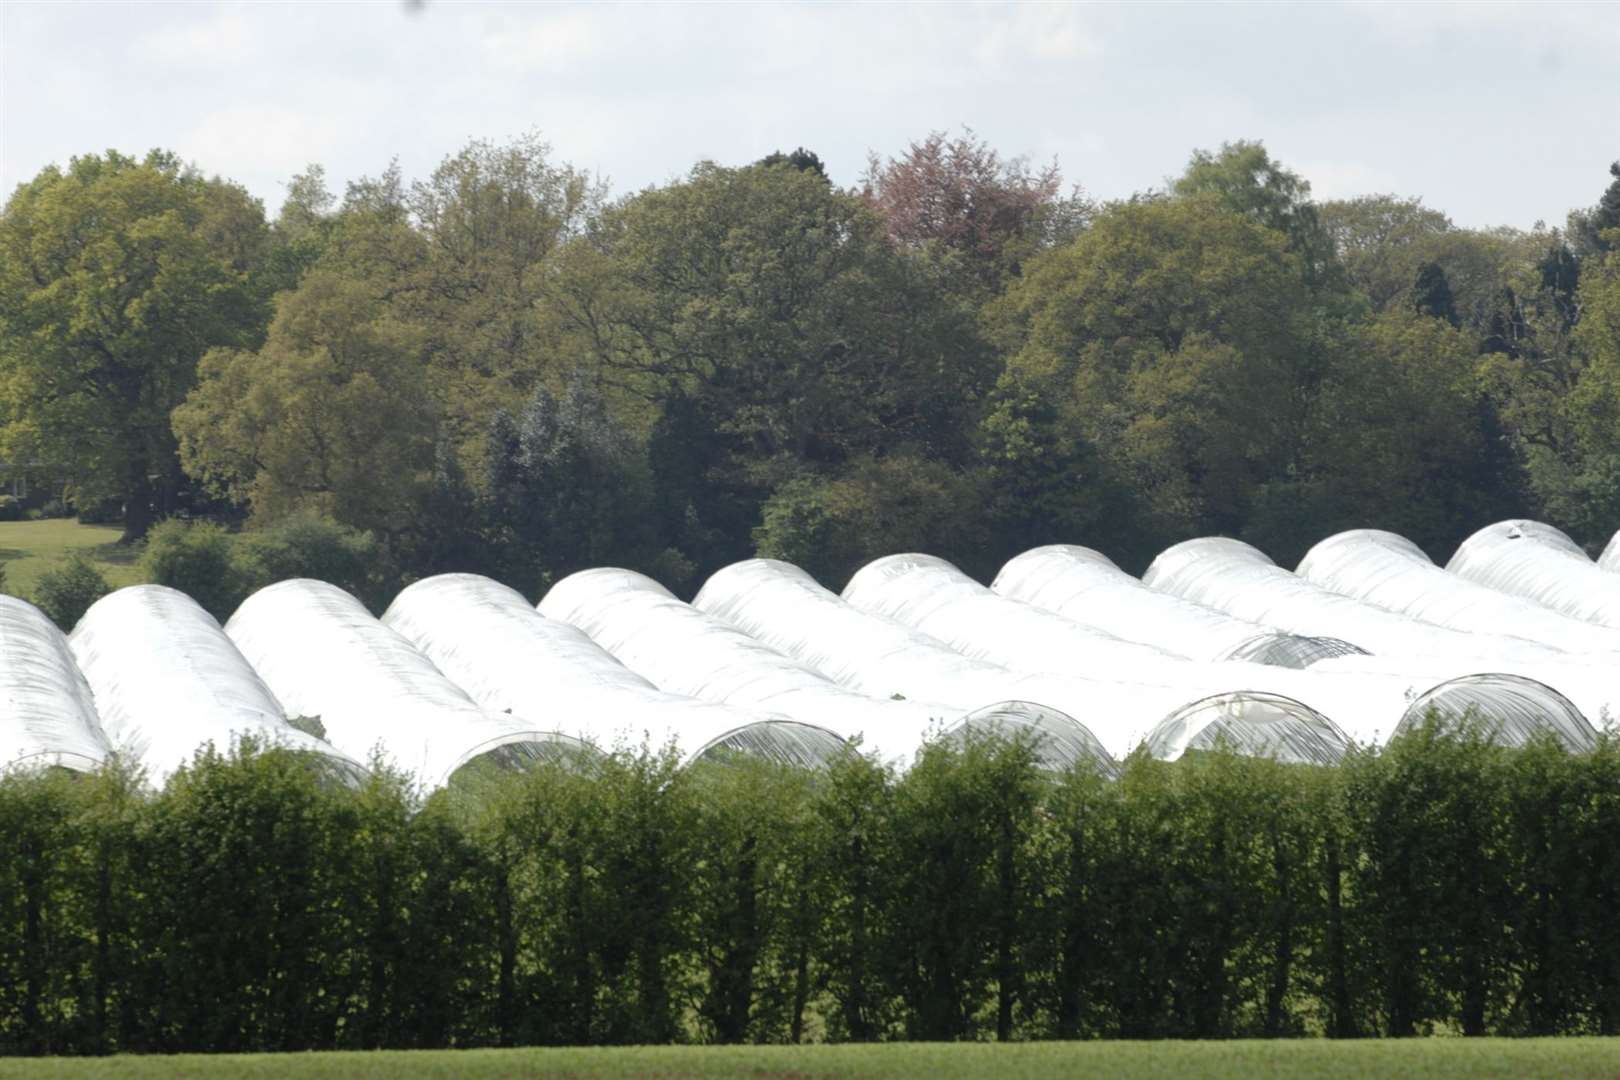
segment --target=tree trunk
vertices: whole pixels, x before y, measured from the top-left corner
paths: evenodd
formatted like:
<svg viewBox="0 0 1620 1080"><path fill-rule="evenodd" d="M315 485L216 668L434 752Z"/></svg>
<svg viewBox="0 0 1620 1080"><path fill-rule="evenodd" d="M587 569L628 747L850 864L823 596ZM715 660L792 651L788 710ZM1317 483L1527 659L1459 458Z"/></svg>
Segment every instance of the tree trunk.
<svg viewBox="0 0 1620 1080"><path fill-rule="evenodd" d="M154 523L153 503L157 492L147 470L146 463L143 457L133 463L126 484L124 514L124 530L119 540L119 544L128 545L137 542L145 537Z"/></svg>

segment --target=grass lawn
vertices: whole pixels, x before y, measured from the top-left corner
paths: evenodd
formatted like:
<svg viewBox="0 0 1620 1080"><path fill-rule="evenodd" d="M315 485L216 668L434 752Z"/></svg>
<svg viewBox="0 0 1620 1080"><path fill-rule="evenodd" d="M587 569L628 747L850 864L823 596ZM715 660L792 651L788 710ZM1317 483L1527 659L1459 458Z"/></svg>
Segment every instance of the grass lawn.
<svg viewBox="0 0 1620 1080"><path fill-rule="evenodd" d="M1433 1038L1334 1042L1324 1040L1136 1043L1120 1042L1012 1044L897 1044L870 1046L592 1048L55 1059L0 1059L0 1078L115 1076L133 1079L212 1076L351 1077L693 1077L815 1078L820 1077L975 1077L1060 1078L1090 1076L1114 1078L1161 1077L1399 1077L1426 1080L1443 1077L1509 1077L1620 1078L1620 1038L1492 1039Z"/></svg>
<svg viewBox="0 0 1620 1080"><path fill-rule="evenodd" d="M0 561L5 573L4 592L29 597L39 577L76 549L85 551L114 588L136 583L141 579L134 564L138 551L115 545L122 531L119 526L83 525L71 517L38 521L0 522Z"/></svg>

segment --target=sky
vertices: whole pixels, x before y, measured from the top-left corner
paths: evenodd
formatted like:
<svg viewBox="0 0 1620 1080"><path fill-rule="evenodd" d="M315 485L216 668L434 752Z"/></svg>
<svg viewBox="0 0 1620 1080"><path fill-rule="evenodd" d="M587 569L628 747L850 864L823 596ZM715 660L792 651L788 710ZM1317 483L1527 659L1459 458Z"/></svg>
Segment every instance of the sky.
<svg viewBox="0 0 1620 1080"><path fill-rule="evenodd" d="M1464 227L1561 225L1569 209L1595 204L1620 153L1620 15L1615 4L711 4L599 5L381 0L371 3L95 3L0 0L0 193L77 153L167 147L208 173L235 179L276 212L290 177L319 162L335 190L398 159L407 177L421 177L473 137L498 141L538 131L560 160L602 175L619 194L676 179L703 158L734 165L802 145L818 153L839 185L857 184L871 153L895 157L931 131L969 128L1004 155L1050 162L1097 200L1164 186L1196 149L1253 138L1310 182L1319 200L1383 192L1419 197Z"/></svg>

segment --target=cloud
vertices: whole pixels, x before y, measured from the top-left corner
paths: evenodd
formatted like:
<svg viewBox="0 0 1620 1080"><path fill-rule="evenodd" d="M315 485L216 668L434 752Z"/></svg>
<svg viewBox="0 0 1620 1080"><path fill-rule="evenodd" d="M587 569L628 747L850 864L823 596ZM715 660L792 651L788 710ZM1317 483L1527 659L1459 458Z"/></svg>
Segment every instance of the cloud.
<svg viewBox="0 0 1620 1080"><path fill-rule="evenodd" d="M1291 167L1310 183L1312 198L1318 201L1344 199L1370 194L1402 191L1399 181L1393 172L1360 161L1302 161Z"/></svg>
<svg viewBox="0 0 1620 1080"><path fill-rule="evenodd" d="M252 8L222 8L207 17L186 22L164 21L156 28L137 35L129 44L129 56L139 64L164 67L218 70L235 68L259 59L262 35L256 31Z"/></svg>
<svg viewBox="0 0 1620 1080"><path fill-rule="evenodd" d="M250 175L289 176L310 162L319 161L340 144L341 124L329 114L297 111L282 107L231 107L208 112L175 146L185 159L199 163L207 172L240 178Z"/></svg>

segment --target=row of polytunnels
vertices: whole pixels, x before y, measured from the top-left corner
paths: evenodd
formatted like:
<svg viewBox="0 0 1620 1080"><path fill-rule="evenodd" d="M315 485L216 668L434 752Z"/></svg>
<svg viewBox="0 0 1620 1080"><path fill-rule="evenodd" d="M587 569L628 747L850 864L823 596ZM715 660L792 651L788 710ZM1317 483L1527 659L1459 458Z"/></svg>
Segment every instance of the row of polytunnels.
<svg viewBox="0 0 1620 1080"><path fill-rule="evenodd" d="M98 601L67 636L26 601L0 596L0 764L93 768L119 753L159 784L208 741L220 746L244 735L318 753L339 777L358 777L375 754L435 789L471 762L519 770L529 761L645 744L677 746L686 761L738 753L812 768L852 742L902 767L925 741L980 729L1029 732L1053 769L1090 761L1107 773L1139 745L1163 760L1215 745L1292 762L1335 763L1356 743L1379 745L1424 717L1473 718L1510 745L1551 734L1573 751L1592 746L1620 696L1620 535L1596 562L1555 527L1518 520L1481 529L1443 569L1401 536L1369 529L1340 533L1317 544L1292 573L1241 541L1194 539L1165 550L1138 580L1096 551L1067 544L1038 548L1010 560L988 587L934 556L901 553L868 563L838 595L790 564L756 558L718 571L688 605L642 574L614 568L583 571L556 583L537 605L489 578L448 573L405 588L379 619L344 590L316 580L286 580L251 595L223 627L187 596L156 584L126 587Z"/></svg>

